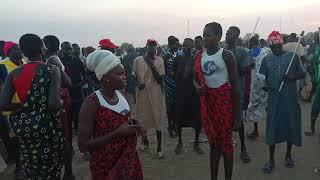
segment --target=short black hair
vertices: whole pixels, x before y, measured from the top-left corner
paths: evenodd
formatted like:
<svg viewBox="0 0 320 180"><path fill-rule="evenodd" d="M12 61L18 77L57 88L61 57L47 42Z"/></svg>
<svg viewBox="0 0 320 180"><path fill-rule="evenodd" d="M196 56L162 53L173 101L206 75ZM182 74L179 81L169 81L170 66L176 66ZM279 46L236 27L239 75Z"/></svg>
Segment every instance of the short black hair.
<svg viewBox="0 0 320 180"><path fill-rule="evenodd" d="M180 40L174 36L169 36L168 39L168 44L174 44Z"/></svg>
<svg viewBox="0 0 320 180"><path fill-rule="evenodd" d="M74 43L73 42L72 46L79 46L80 47L78 44Z"/></svg>
<svg viewBox="0 0 320 180"><path fill-rule="evenodd" d="M251 43L249 44L255 45L259 45L259 35L254 35L254 36L250 38L249 42Z"/></svg>
<svg viewBox="0 0 320 180"><path fill-rule="evenodd" d="M206 28L210 28L216 36L218 36L219 39L221 39L222 35L222 27L219 23L213 22L209 23L205 25Z"/></svg>
<svg viewBox="0 0 320 180"><path fill-rule="evenodd" d="M42 49L44 46L42 39L37 35L33 34L25 34L20 38L19 43L19 45L21 49L21 50L25 56L30 58L31 57L37 57L40 53L41 55Z"/></svg>
<svg viewBox="0 0 320 180"><path fill-rule="evenodd" d="M52 52L57 52L59 50L60 42L58 38L56 36L52 35L48 35L44 37L43 40L44 43L47 49Z"/></svg>
<svg viewBox="0 0 320 180"><path fill-rule="evenodd" d="M292 33L288 36L292 39L296 39L297 38L297 34L296 33Z"/></svg>
<svg viewBox="0 0 320 180"><path fill-rule="evenodd" d="M193 43L195 41L191 38L185 38L184 41L189 41Z"/></svg>
<svg viewBox="0 0 320 180"><path fill-rule="evenodd" d="M70 44L71 46L71 43L67 41L63 41L65 42L61 43L61 49L62 47L63 46L67 44Z"/></svg>
<svg viewBox="0 0 320 180"><path fill-rule="evenodd" d="M0 44L0 56L2 57L6 56L4 54L3 48L4 50L4 47L5 41L2 41L1 39Z"/></svg>
<svg viewBox="0 0 320 180"><path fill-rule="evenodd" d="M282 34L283 40L285 44L289 41L290 37L290 36L286 34Z"/></svg>
<svg viewBox="0 0 320 180"><path fill-rule="evenodd" d="M268 46L268 44L266 40L264 39L260 39L259 42L262 47L267 46Z"/></svg>
<svg viewBox="0 0 320 180"><path fill-rule="evenodd" d="M241 30L240 32L240 30L241 29L235 26L232 26L228 29L233 29L237 34L236 33L237 39L240 35Z"/></svg>
<svg viewBox="0 0 320 180"><path fill-rule="evenodd" d="M195 40L198 39L201 41L203 41L203 40L202 36L197 36L196 35Z"/></svg>

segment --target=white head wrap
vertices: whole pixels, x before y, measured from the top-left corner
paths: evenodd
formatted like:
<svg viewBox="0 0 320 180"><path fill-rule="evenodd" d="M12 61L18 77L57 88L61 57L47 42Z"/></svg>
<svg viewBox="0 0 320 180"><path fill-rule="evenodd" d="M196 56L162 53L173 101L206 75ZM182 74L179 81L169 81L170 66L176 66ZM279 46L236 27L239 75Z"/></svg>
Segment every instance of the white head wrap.
<svg viewBox="0 0 320 180"><path fill-rule="evenodd" d="M120 64L121 64L121 62L119 58L115 56L112 52L105 50L96 50L90 54L87 58L86 63L87 67L90 71L95 72L96 76L99 81L101 80L103 76Z"/></svg>

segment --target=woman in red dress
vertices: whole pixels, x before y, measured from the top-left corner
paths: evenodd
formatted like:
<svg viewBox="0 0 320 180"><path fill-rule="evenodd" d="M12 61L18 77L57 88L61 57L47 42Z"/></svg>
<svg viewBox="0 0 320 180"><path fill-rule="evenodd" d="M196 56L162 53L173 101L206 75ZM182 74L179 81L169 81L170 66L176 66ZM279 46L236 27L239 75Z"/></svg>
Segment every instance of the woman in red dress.
<svg viewBox="0 0 320 180"><path fill-rule="evenodd" d="M208 138L210 146L210 156L211 176L211 180L217 180L219 167L220 156L223 154L225 171L225 180L232 180L233 162L233 155L232 132L234 121L239 118L240 110L236 60L232 52L218 47L222 34L222 28L220 24L214 22L206 25L203 32L205 50L203 52L199 51L196 55L194 68L195 72L195 79L197 92L200 96L201 115L202 121L202 126Z"/></svg>
<svg viewBox="0 0 320 180"><path fill-rule="evenodd" d="M81 152L91 152L90 167L93 180L143 180L143 174L138 154L136 150L137 135L143 129L138 125L136 121L130 119L130 109L128 103L119 91L125 87L126 78L124 69L119 59L109 51L105 50L97 50L89 55L86 62L89 70L95 72L97 78L100 82L102 88L89 96L83 104L80 112L78 145Z"/></svg>

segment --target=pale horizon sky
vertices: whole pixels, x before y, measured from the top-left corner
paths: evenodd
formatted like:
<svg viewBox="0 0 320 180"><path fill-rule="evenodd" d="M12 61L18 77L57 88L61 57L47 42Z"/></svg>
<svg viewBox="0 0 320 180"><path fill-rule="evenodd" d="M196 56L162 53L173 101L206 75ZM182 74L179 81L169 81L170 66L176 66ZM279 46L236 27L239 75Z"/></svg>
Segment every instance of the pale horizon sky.
<svg viewBox="0 0 320 180"><path fill-rule="evenodd" d="M241 29L241 36L252 32L259 16L260 19L256 32L264 39L271 31L276 30L286 33L294 32L299 33L303 30L307 32L316 31L320 25L320 17L318 13L320 6L320 0L270 0L266 1L252 0L227 0L223 1L213 0L163 0L159 1L141 0L45 0L9 0L0 3L0 20L1 24L0 31L0 39L5 41L9 40L17 42L23 33L35 33L41 37L51 34L55 35L59 38L61 42L66 41L73 43L77 43L81 46L92 46L97 47L100 39L105 38L110 38L115 43L119 45L123 42L128 42L134 44L134 46L144 46L147 38L154 38L162 44L166 43L168 36L173 35L182 40L187 37L187 23L189 18L190 26L190 32L189 37L193 38L198 35L202 35L202 31L205 24L213 21L218 22L222 25L224 34L229 26L235 25Z"/></svg>

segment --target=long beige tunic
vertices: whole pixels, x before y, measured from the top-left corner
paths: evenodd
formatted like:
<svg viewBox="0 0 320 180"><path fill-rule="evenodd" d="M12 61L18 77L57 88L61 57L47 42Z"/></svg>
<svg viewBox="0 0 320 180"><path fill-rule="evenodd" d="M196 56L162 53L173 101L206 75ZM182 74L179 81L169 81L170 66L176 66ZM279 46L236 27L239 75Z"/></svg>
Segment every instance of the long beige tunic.
<svg viewBox="0 0 320 180"><path fill-rule="evenodd" d="M136 103L134 111L132 117L137 120L141 121L145 129L152 129L161 130L163 123L166 119L166 113L165 98L160 85L156 81L149 66L145 63L144 57L140 56L135 59L133 66L133 74L137 79L140 84L145 84L145 88L142 90L137 89L136 94ZM160 75L164 75L165 71L164 62L162 58L156 56L155 59L154 65Z"/></svg>

